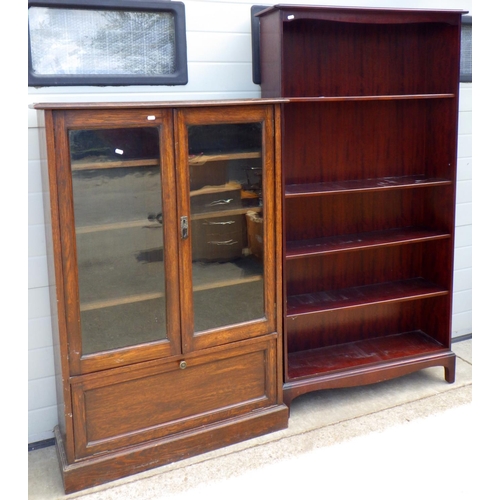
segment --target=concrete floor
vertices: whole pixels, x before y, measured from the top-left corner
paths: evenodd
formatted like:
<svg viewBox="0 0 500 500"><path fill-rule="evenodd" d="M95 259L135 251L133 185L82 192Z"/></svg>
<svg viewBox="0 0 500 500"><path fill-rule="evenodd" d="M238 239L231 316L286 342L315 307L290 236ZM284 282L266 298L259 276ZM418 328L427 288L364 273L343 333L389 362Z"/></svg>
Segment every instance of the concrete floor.
<svg viewBox="0 0 500 500"><path fill-rule="evenodd" d="M472 339L452 344L457 356L456 383L445 383L443 368L431 368L397 379L368 386L311 393L296 399L292 403L289 427L284 430L71 495L64 496L54 446L29 452L29 499L50 500L65 498L80 498L84 500L168 500L249 498L266 500L275 496L294 500L314 497L356 500L363 498L404 499L471 498L471 474L456 474L461 470L468 470L471 461L470 448L472 441ZM456 479L450 481L451 473Z"/></svg>

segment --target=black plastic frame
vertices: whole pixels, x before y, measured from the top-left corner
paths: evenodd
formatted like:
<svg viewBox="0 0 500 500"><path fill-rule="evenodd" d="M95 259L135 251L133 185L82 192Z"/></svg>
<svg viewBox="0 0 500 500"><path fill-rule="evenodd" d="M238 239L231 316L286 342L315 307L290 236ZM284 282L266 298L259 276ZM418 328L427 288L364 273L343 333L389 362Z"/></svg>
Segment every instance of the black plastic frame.
<svg viewBox="0 0 500 500"><path fill-rule="evenodd" d="M257 15L260 12L270 7L269 6L257 5L252 5L251 8L251 30L252 52L252 79L254 84L261 84L260 59L260 21Z"/></svg>
<svg viewBox="0 0 500 500"><path fill-rule="evenodd" d="M147 75L143 76L134 74L128 75L48 75L36 75L33 71L31 53L31 44L28 26L28 85L33 87L54 86L120 86L143 85L184 85L188 83L185 7L183 2L163 0L48 0L28 0L28 7L42 7L53 8L101 10L147 12L170 12L174 15L176 58L176 71L168 75L154 76Z"/></svg>

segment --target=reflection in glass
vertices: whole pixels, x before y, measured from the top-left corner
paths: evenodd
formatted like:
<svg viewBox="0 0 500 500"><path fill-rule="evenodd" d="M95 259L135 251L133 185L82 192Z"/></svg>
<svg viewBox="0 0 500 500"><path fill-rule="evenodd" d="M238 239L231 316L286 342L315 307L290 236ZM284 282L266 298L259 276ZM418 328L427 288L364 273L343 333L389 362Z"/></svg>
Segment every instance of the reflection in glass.
<svg viewBox="0 0 500 500"><path fill-rule="evenodd" d="M38 75L170 75L176 71L176 56L174 15L170 12L144 12L82 9L68 8L52 8L32 6L28 11L30 41L33 71Z"/></svg>
<svg viewBox="0 0 500 500"><path fill-rule="evenodd" d="M76 229L82 343L83 355L163 339L166 335L164 268L163 263L163 234L160 214L162 213L158 131L154 128L133 129L82 130L70 132L72 177L74 198L74 213Z"/></svg>
<svg viewBox="0 0 500 500"><path fill-rule="evenodd" d="M188 130L190 179L191 233L193 268L193 300L195 331L202 331L259 319L264 316L263 243L262 160L262 125L258 123L190 126Z"/></svg>

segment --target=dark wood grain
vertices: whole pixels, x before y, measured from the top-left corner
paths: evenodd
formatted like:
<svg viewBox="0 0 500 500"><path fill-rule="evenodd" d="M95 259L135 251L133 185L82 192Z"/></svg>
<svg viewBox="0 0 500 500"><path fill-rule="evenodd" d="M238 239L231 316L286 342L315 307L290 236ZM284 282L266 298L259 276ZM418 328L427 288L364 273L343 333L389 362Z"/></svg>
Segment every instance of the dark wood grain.
<svg viewBox="0 0 500 500"><path fill-rule="evenodd" d="M450 238L451 235L438 230L423 228L408 228L394 229L389 230L338 236L299 241L288 241L286 249L286 260L298 259L310 256L320 256L338 252L359 250L378 247L408 244Z"/></svg>
<svg viewBox="0 0 500 500"><path fill-rule="evenodd" d="M453 225L453 213L445 209L454 198L454 184L426 189L392 189L360 193L359 192L322 196L293 197L285 199L285 209L286 213L285 228L287 242L323 238L369 233L373 232L426 227L449 234Z"/></svg>
<svg viewBox="0 0 500 500"><path fill-rule="evenodd" d="M377 101L400 100L431 99L439 99L454 98L455 94L445 93L443 94L410 94L394 95L396 94L388 95L368 95L346 96L333 96L291 97L284 99L284 103L315 103L354 101Z"/></svg>
<svg viewBox="0 0 500 500"><path fill-rule="evenodd" d="M402 358L442 351L445 347L431 337L419 331L380 337L332 346L327 346L322 348L290 353L288 357L288 373L290 379L312 376L322 373L365 365L373 363L378 363L398 358Z"/></svg>
<svg viewBox="0 0 500 500"><path fill-rule="evenodd" d="M449 164L454 165L456 152L452 147L453 143L449 122L455 120L456 99L430 99L304 102L284 104L284 176L287 192L292 189L291 185L302 184L341 183L338 189L342 189L342 183L368 182L374 188L376 180L386 178L403 178L408 177L453 180Z"/></svg>
<svg viewBox="0 0 500 500"><path fill-rule="evenodd" d="M375 382L427 367L443 365L446 380L453 381L454 357L450 350L457 132L459 48L461 11L355 8L278 5L260 12L262 96L288 98L282 105L283 185L285 372L284 400L289 404L293 398L308 391ZM386 356L378 356L402 332L425 332L427 341L405 353L393 344ZM358 342L367 347L363 355L355 357ZM407 335L410 345L420 334ZM295 359L304 361L304 371L295 363ZM348 365L343 365L343 356L351 357ZM315 364L315 369L307 372L307 363Z"/></svg>
<svg viewBox="0 0 500 500"><path fill-rule="evenodd" d="M340 290L420 278L435 283L442 288L449 289L447 280L439 280L440 274L438 270L439 264L434 263L426 257L441 255L449 250L449 239L444 239L405 245L398 245L374 247L354 252L342 252L321 256L315 256L311 255L302 259L294 259L287 262L287 268L286 289L289 296L300 295L310 293L335 292Z"/></svg>
<svg viewBox="0 0 500 500"><path fill-rule="evenodd" d="M437 186L451 184L450 180L444 179L428 178L422 175L417 175L413 176L391 177L374 178L359 180L354 180L339 182L327 182L308 184L287 184L285 191L285 197L290 198L300 196L313 196L326 195L338 193L348 193L378 191L390 189L399 189Z"/></svg>
<svg viewBox="0 0 500 500"><path fill-rule="evenodd" d="M434 93L455 93L456 69L459 57L457 32L460 22L461 11L431 11L404 9L348 9L325 7L288 6L284 5L259 13L261 27L262 87L262 97L313 97Z"/></svg>
<svg viewBox="0 0 500 500"><path fill-rule="evenodd" d="M315 19L333 22L367 23L374 24L398 24L436 22L442 22L453 25L456 25L459 21L461 14L466 14L466 11L449 9L445 10L429 9L391 9L376 7L353 7L331 6L278 4L260 12L257 16L268 16L280 11L283 22L289 22L298 19Z"/></svg>
<svg viewBox="0 0 500 500"><path fill-rule="evenodd" d="M287 317L286 321L287 343L288 353L342 344L416 330L422 330L446 347L451 344L447 336L449 328L449 318L446 314L450 293L427 297L418 297L412 300L378 302L350 308L338 308L324 311L320 313Z"/></svg>
<svg viewBox="0 0 500 500"><path fill-rule="evenodd" d="M334 309L353 308L370 304L410 300L448 294L447 290L421 278L416 278L400 281L367 285L332 291L318 292L289 296L287 303L287 317L293 320L296 316L326 312Z"/></svg>

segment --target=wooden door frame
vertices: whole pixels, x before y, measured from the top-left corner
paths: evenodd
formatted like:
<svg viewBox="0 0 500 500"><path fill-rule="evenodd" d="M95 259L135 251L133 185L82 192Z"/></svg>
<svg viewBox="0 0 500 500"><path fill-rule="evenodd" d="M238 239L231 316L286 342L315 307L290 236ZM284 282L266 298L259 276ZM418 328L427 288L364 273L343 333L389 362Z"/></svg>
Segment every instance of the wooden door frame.
<svg viewBox="0 0 500 500"><path fill-rule="evenodd" d="M264 204L267 215L264 219L264 253L265 257L264 278L264 316L260 319L196 333L194 329L193 299L192 292L192 254L190 237L183 240L179 239L181 316L182 352L189 352L277 331L276 300L276 242L275 214L277 206L275 195L276 191L275 178L274 110L272 105L248 105L244 106L226 106L188 107L174 110L175 152L176 156L179 216L187 216L190 221L190 199L187 126L192 125L200 125L242 123L263 123L262 140Z"/></svg>
<svg viewBox="0 0 500 500"><path fill-rule="evenodd" d="M54 227L57 232L57 239L61 242L59 255L55 255L56 266L60 266L61 272L55 274L65 281L58 285L64 290L65 324L67 344L60 347L67 352L70 375L82 374L178 354L180 350L179 309L178 290L179 286L177 260L178 249L175 226L176 212L173 134L171 109L141 109L139 110L79 110L75 112L68 110L54 112L54 138L56 154L55 160L53 190L57 192L55 198L58 202L59 219ZM162 212L175 214L175 216L164 221L163 234L165 254L172 257L164 259L166 290L166 310L167 324L166 339L140 345L136 345L82 356L76 239L73 205L73 195L68 131L84 127L91 129L153 127L159 129L160 141L160 164L162 183Z"/></svg>

